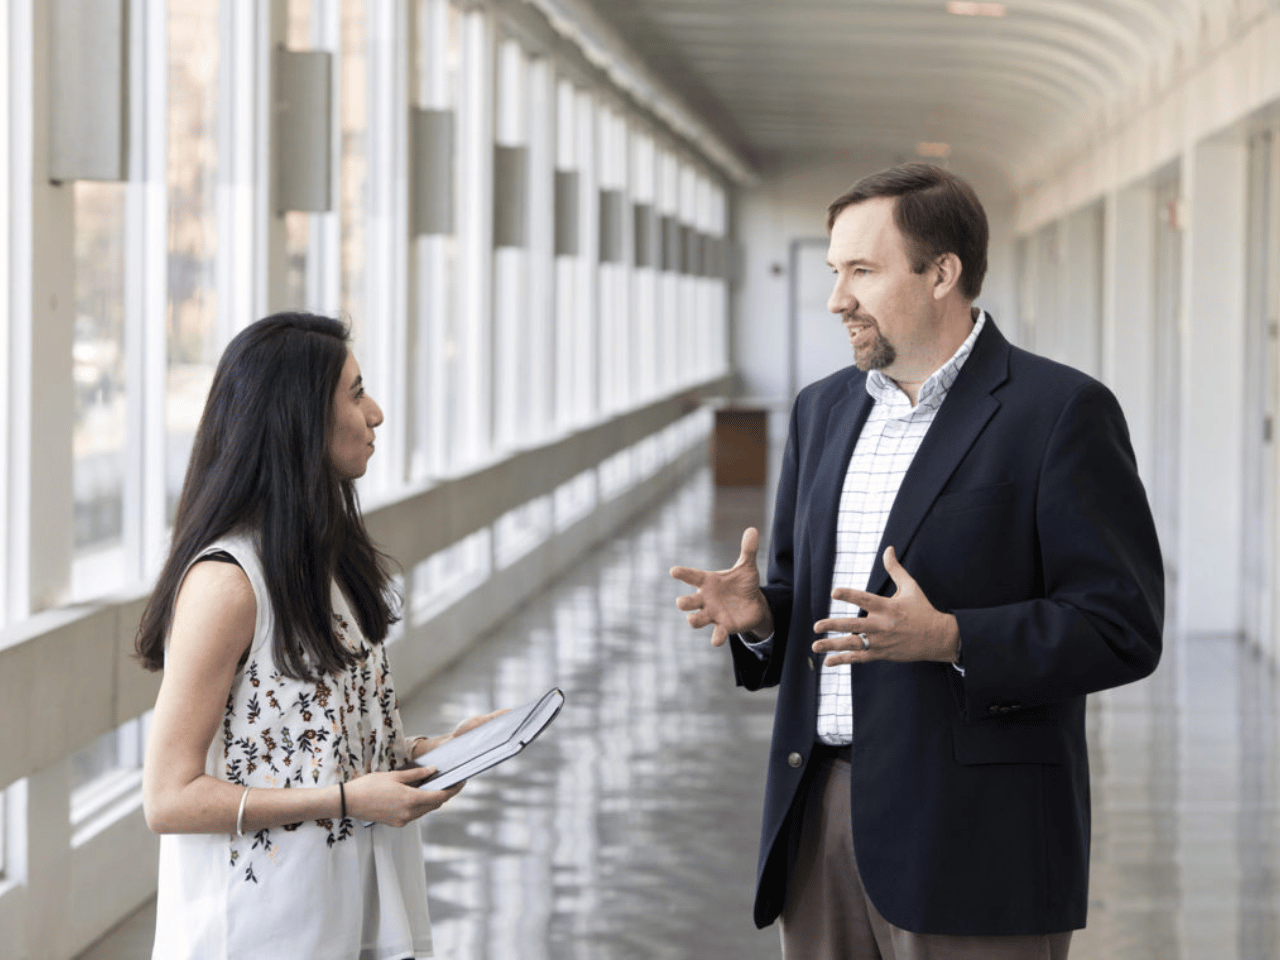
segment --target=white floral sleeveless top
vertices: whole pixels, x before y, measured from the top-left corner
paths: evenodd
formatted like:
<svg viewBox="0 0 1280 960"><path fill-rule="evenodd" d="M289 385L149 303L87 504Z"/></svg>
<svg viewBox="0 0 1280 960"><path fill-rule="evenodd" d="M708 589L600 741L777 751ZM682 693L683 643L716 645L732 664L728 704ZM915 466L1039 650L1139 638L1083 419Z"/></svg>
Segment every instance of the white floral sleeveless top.
<svg viewBox="0 0 1280 960"><path fill-rule="evenodd" d="M164 835L161 840L154 960L394 960L432 955L420 831L416 823L400 829L379 824L368 828L350 817L309 821L237 835ZM366 773L403 767L406 747L384 645L368 643L336 582L331 588L336 634L362 657L343 672L311 683L287 678L277 669L273 652L275 623L256 544L249 535L238 535L211 543L201 556L224 550L238 562L253 586L257 605L255 631L247 659L233 680L220 734L211 743L206 763L208 775L250 787L283 789L330 786Z"/></svg>

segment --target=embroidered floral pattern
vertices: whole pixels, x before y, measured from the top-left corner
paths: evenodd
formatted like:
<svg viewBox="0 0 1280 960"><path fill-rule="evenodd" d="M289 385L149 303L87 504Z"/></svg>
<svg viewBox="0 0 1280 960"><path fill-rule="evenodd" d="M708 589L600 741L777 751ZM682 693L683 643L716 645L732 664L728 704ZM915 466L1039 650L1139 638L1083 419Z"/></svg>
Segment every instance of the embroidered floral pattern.
<svg viewBox="0 0 1280 960"><path fill-rule="evenodd" d="M343 613L334 612L335 630L340 641L359 656L342 674L326 676L314 683L289 679L274 669L269 641L252 652L232 689L225 709L221 742L223 778L244 786L278 788L325 786L350 780L364 773L398 768L405 761L401 724L384 645L371 645ZM329 848L354 836L354 821L349 817L301 822L258 831L251 836L230 837L230 868L239 872L244 882L260 883L280 851L274 830L291 834L301 831L321 831ZM335 606L341 595L334 589Z"/></svg>

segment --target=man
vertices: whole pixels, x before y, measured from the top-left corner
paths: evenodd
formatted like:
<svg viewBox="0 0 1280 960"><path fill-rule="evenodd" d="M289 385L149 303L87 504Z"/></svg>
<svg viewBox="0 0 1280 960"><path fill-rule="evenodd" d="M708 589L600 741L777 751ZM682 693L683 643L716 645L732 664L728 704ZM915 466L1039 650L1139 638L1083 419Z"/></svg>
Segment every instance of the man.
<svg viewBox="0 0 1280 960"><path fill-rule="evenodd" d="M1162 558L1120 410L1110 391L1084 374L1010 346L985 313L972 307L986 270L987 223L970 185L942 169L912 162L866 178L828 208L829 262L836 279L829 305L848 329L856 364L802 390L793 408L778 490L767 585L760 587L755 560L758 534L748 528L736 566L719 572L673 567L672 575L698 589L676 602L694 628L713 625L713 644L730 641L737 683L751 689L779 685L767 781L755 911L758 927L780 917L786 959L1066 958L1071 931L1085 925L1090 832L1084 696L1149 675L1160 658L1163 600Z"/></svg>

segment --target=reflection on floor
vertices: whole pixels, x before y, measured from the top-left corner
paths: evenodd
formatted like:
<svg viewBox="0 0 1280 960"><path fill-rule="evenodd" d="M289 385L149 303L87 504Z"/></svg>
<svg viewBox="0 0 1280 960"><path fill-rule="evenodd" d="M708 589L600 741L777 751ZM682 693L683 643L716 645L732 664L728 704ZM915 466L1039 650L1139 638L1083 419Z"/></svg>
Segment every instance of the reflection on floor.
<svg viewBox="0 0 1280 960"><path fill-rule="evenodd" d="M763 761L772 724L773 695L752 695L733 687L726 650L709 647L709 633L694 634L673 605L682 588L667 572L674 563L725 566L735 561L743 525L763 523L766 502L762 489L714 490L706 473L590 559L505 629L402 707L407 730L444 731L466 716L531 699L555 684L565 691L567 702L555 724L517 760L473 781L448 809L430 819L424 836L438 956L453 960L596 960L630 958L775 958L780 954L775 930L757 931L750 918L763 787Z"/></svg>
<svg viewBox="0 0 1280 960"><path fill-rule="evenodd" d="M681 590L665 573L674 562L724 567L736 558L741 527L765 522L768 510L763 491L715 489L705 471L526 609L520 617L402 705L410 732L443 731L466 716L530 699L554 684L566 691L567 703L555 725L520 758L472 782L458 799L428 819L425 846L438 956L450 960L624 960L628 958L778 958L776 931L756 931L749 919L765 758L773 698L734 689L725 654L688 630L672 603ZM1280 686L1275 673L1234 640L1194 640L1171 645L1157 674L1144 683L1092 698L1089 720L1094 779L1094 842L1091 925L1073 939L1072 960L1272 960L1280 956ZM140 957L153 916L143 910L81 960Z"/></svg>

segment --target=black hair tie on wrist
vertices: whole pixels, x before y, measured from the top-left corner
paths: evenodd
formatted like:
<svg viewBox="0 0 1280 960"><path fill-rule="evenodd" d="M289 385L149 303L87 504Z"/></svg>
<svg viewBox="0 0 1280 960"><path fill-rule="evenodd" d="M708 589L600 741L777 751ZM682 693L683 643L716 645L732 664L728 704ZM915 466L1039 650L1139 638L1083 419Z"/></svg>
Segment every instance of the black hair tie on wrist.
<svg viewBox="0 0 1280 960"><path fill-rule="evenodd" d="M339 784L341 808L341 819L347 819L347 805L345 797L345 786L344 782L340 781Z"/></svg>

